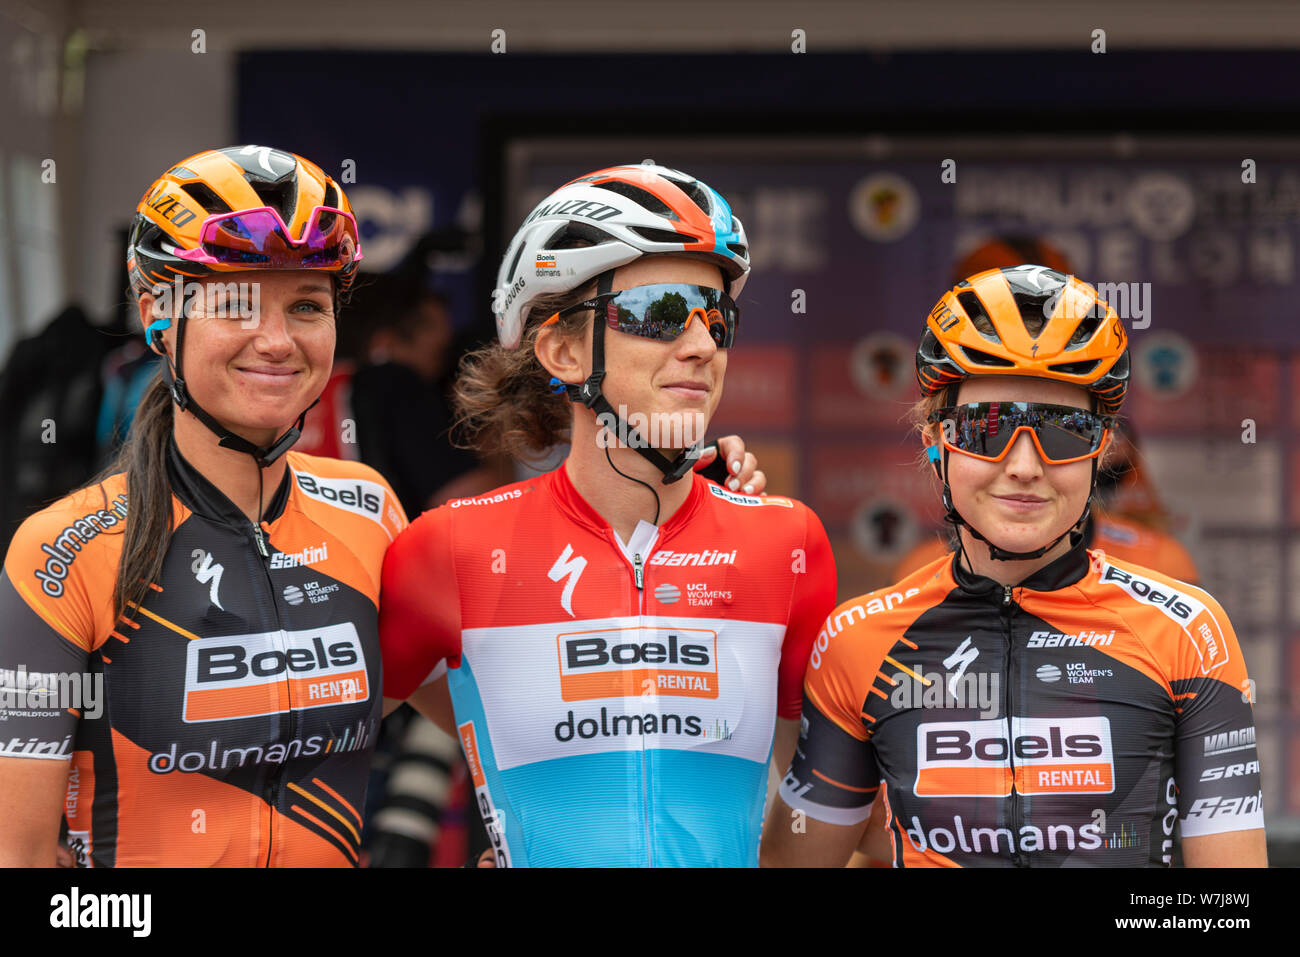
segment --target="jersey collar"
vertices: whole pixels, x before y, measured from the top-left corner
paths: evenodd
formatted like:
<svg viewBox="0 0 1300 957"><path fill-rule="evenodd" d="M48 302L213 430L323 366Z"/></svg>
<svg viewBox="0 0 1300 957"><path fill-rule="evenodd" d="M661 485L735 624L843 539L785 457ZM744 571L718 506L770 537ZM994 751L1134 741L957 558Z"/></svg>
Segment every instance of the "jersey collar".
<svg viewBox="0 0 1300 957"><path fill-rule="evenodd" d="M1073 585L1084 578L1090 567L1085 545L1081 542L1064 554L1014 586L1040 592L1054 591ZM971 573L960 563L960 552L954 552L952 559L953 575L959 587L968 592L982 596L997 594L1000 601L1003 586L992 579Z"/></svg>
<svg viewBox="0 0 1300 957"><path fill-rule="evenodd" d="M249 518L240 510L214 485L182 456L173 438L169 438L166 461L169 480L174 494L190 511L204 518L235 527L246 528L250 522ZM262 518L263 522L272 522L282 514L289 498L292 467L287 467L279 486L266 504Z"/></svg>
<svg viewBox="0 0 1300 957"><path fill-rule="evenodd" d="M551 491L561 509L576 521L603 536L607 529L618 540L608 521L595 510L578 492L569 478L566 467L562 464L544 477ZM682 506L671 516L659 526L658 542L662 543L666 538L688 523L703 501L706 491L704 487L708 480L693 472L690 476L692 484L691 490Z"/></svg>

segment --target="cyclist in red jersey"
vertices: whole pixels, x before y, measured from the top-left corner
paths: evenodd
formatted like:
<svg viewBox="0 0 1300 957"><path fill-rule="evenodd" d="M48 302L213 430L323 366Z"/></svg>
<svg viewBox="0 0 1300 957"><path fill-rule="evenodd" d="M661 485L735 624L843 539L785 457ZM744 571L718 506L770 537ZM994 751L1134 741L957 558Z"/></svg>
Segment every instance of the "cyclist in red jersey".
<svg viewBox="0 0 1300 957"><path fill-rule="evenodd" d="M383 553L407 522L388 484L370 467L289 450L330 377L339 297L350 288L361 253L356 224L340 187L317 166L294 154L256 145L201 152L168 169L146 192L135 212L128 265L142 326L164 366L142 401L129 438L110 474L27 519L15 534L0 579L0 794L0 864L47 866L54 862L62 812L76 863L97 866L356 866L365 789L381 708L377 601Z"/></svg>
<svg viewBox="0 0 1300 957"><path fill-rule="evenodd" d="M519 229L502 262L495 305L500 342L471 357L457 386L461 415L480 451L537 452L568 439L570 452L556 471L424 513L393 546L385 562L381 624L387 697L414 703L460 737L498 866L754 866L770 758L784 766L793 748L803 672L816 627L835 601L834 561L822 526L812 511L790 499L736 495L691 473L690 465L719 399L740 316L735 303L748 271L746 234L720 194L675 169L645 165L605 169L570 182L540 203Z"/></svg>
<svg viewBox="0 0 1300 957"><path fill-rule="evenodd" d="M937 559L894 585L844 603L827 618L813 650L805 683L800 744L764 828L763 864L844 865L860 839L879 792L894 866L1168 866L1178 825L1187 866L1264 866L1266 858L1251 684L1229 619L1208 592L1149 569L1083 549L1082 534L1096 486L1098 463L1126 390L1129 367L1124 326L1091 287L1043 266L1018 266L981 272L948 291L930 314L916 358L923 395L917 417L961 546L956 554Z"/></svg>

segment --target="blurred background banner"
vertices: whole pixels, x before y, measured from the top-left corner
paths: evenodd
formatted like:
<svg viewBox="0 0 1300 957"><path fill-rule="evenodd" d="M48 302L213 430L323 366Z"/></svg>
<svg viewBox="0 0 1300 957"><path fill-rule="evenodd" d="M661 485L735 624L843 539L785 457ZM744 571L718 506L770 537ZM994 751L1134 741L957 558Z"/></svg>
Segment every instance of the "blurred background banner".
<svg viewBox="0 0 1300 957"><path fill-rule="evenodd" d="M1174 3L1000 3L994 13L958 1L893 8L849 3L602 5L334 3L226 4L197 13L162 3L0 3L0 359L58 317L68 330L111 329L118 338L82 350L92 369L126 339L121 231L146 185L167 165L201 149L250 141L299 152L340 179L359 215L367 272L411 275L440 296L460 349L491 335L490 291L503 245L532 206L563 181L602 166L650 160L699 176L727 197L750 234L754 271L739 302L744 316L714 433L740 431L769 476L769 490L803 498L822 516L836 551L841 598L887 584L907 554L933 537L940 510L906 415L916 395L912 353L927 312L952 281L1006 251L1029 250L1102 289L1130 328L1135 373L1127 407L1142 479L1114 504L1183 542L1205 586L1230 613L1258 688L1257 718L1271 842L1280 863L1300 838L1300 326L1296 314L1300 240L1300 8L1258 0L1220 11ZM0 473L2 498L48 481L47 499L61 494L96 451L57 471L41 457L39 387L9 372L1 381ZM365 335L343 335L342 314L340 358L365 360ZM50 402L98 407L109 399L89 392Z"/></svg>

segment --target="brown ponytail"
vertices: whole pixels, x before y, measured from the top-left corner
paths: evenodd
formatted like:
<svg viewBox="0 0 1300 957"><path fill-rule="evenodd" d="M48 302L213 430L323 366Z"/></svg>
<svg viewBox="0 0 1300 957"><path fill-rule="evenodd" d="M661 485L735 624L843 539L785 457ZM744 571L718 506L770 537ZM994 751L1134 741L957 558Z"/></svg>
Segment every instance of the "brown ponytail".
<svg viewBox="0 0 1300 957"><path fill-rule="evenodd" d="M112 462L95 481L100 482L111 474L126 473L128 503L123 545L113 596L114 617L120 617L128 606L141 604L149 591L150 584L159 578L173 530L172 492L166 464L166 457L174 420L174 404L160 369L146 390L136 410L128 437Z"/></svg>

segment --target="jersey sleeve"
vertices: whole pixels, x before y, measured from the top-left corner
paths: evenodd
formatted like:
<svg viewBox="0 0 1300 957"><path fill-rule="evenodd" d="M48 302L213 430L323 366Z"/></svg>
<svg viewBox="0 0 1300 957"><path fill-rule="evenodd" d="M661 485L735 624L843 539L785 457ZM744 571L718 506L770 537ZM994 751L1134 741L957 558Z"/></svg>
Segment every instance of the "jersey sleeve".
<svg viewBox="0 0 1300 957"><path fill-rule="evenodd" d="M790 720L799 718L805 670L818 629L827 614L834 605L837 585L834 557L827 536L819 519L810 509L804 508L806 528L802 554L797 552L790 558L796 577L778 671L778 716Z"/></svg>
<svg viewBox="0 0 1300 957"><path fill-rule="evenodd" d="M93 717L102 707L102 678L97 685L88 669L89 655L98 642L95 597L111 596L113 580L103 567L87 565L101 556L87 556L85 542L78 547L59 516L39 512L20 527L10 546L0 577L0 722L0 756L63 760L70 759L77 722L83 712Z"/></svg>
<svg viewBox="0 0 1300 957"><path fill-rule="evenodd" d="M867 819L878 788L880 775L869 736L861 717L863 698L854 676L863 673L859 638L852 626L831 637L835 612L831 613L816 637L804 683L800 734L793 761L780 786L780 795L789 807L802 811L817 821L844 826L858 824Z"/></svg>
<svg viewBox="0 0 1300 957"><path fill-rule="evenodd" d="M439 508L422 514L391 544L384 559L379 620L385 696L403 700L434 677L443 659L458 667L461 650L460 598L452 544L452 525L449 508Z"/></svg>
<svg viewBox="0 0 1300 957"><path fill-rule="evenodd" d="M1253 715L1254 690L1232 625L1218 602L1199 588L1186 598L1193 616L1179 645L1170 684L1175 706L1175 776L1181 833L1184 838L1264 827L1260 773Z"/></svg>

